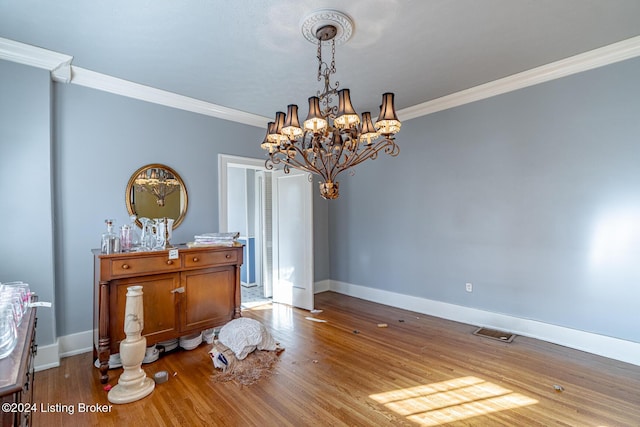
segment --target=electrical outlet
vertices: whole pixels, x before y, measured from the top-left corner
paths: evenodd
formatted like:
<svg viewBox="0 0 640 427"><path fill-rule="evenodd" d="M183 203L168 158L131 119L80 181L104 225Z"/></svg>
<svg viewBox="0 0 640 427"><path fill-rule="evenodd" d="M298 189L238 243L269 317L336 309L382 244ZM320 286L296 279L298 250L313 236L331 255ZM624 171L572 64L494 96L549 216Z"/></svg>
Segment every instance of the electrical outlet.
<svg viewBox="0 0 640 427"><path fill-rule="evenodd" d="M466 283L466 290L467 292L471 292L473 291L473 287L472 283Z"/></svg>

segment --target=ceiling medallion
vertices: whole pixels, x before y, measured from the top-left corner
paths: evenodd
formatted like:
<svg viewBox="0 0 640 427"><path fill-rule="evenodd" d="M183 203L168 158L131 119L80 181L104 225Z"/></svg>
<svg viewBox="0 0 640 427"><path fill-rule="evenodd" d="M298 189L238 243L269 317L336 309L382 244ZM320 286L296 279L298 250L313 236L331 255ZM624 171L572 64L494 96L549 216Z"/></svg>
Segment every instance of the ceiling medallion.
<svg viewBox="0 0 640 427"><path fill-rule="evenodd" d="M301 127L298 117L298 105L288 104L287 113L277 111L274 122L268 122L267 133L260 146L269 153L265 165L267 169L273 169L274 165L282 164L286 174L293 168L317 175L321 178L320 193L324 199L336 199L339 195L339 183L335 178L341 173L369 159L375 159L380 151L395 157L400 153L394 135L400 131L401 125L394 109L394 93L383 93L378 120L373 124L370 112L363 112L361 120L351 104L349 89L338 89L339 83L331 84L330 76L336 72L335 59L335 46L340 39L343 44L351 37L353 26L351 19L339 12L332 10L316 11L302 22L302 32L307 39L317 44L318 69L317 74L318 81L324 80L324 89L309 99L309 112ZM331 45L331 61L329 65L322 60L322 45ZM338 105L333 105L334 96L338 97Z"/></svg>
<svg viewBox="0 0 640 427"><path fill-rule="evenodd" d="M318 43L317 33L320 28L328 26L336 28L336 33L333 39L336 45L341 45L345 43L351 38L353 31L353 23L350 17L343 13L335 10L324 9L312 13L305 17L301 22L301 28L303 36L314 45ZM331 44L331 40L326 40L322 42L325 45Z"/></svg>

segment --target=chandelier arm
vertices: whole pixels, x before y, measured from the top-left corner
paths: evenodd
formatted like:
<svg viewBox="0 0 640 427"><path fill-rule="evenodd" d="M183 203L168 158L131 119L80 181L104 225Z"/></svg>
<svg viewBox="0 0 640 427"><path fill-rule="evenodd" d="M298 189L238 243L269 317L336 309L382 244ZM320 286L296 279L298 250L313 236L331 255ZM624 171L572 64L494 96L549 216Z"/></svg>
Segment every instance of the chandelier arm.
<svg viewBox="0 0 640 427"><path fill-rule="evenodd" d="M282 161L279 157L275 156L280 152L271 152L270 154L269 152L269 157L265 162L265 167L269 170L273 170L275 166L276 165L282 163Z"/></svg>
<svg viewBox="0 0 640 427"><path fill-rule="evenodd" d="M399 146L395 143L395 139L391 138L385 138L372 145L372 149L378 152L384 149L386 153L394 157L399 154Z"/></svg>
<svg viewBox="0 0 640 427"><path fill-rule="evenodd" d="M305 159L305 164L289 156L285 151L280 150L276 153L282 154L283 158L279 158L280 162L282 162L296 169L305 171L306 172L315 173L324 177L321 170L320 170L313 165L313 163L309 162L308 158L305 154L302 149L293 144L290 146L299 154Z"/></svg>
<svg viewBox="0 0 640 427"><path fill-rule="evenodd" d="M395 157L399 155L400 149L398 145L396 143L394 138L386 138L381 142L385 142L384 149L385 153L393 157Z"/></svg>
<svg viewBox="0 0 640 427"><path fill-rule="evenodd" d="M369 159L373 159L377 158L378 154L381 150L385 150L385 153L391 155L393 158L399 154L399 148L395 141L391 139L385 139L381 141L363 151L358 152L351 162L349 162L348 166L342 168L341 171L348 169L355 166L364 161Z"/></svg>
<svg viewBox="0 0 640 427"><path fill-rule="evenodd" d="M271 157L270 157L265 160L265 169L269 170L273 170L274 166L273 160L272 161Z"/></svg>
<svg viewBox="0 0 640 427"><path fill-rule="evenodd" d="M334 155L329 155L329 161L331 166L327 168L327 174L333 182L340 171L341 167L340 167L344 146L342 144L338 152L333 154Z"/></svg>
<svg viewBox="0 0 640 427"><path fill-rule="evenodd" d="M327 153L326 149L322 148L315 148L318 150L318 154L323 167L320 171L319 175L326 181L331 179L331 175L329 166L327 156L322 153ZM321 142L320 145L322 145Z"/></svg>
<svg viewBox="0 0 640 427"><path fill-rule="evenodd" d="M318 168L315 163L315 159L312 161L310 160L307 152L303 150L296 147L295 147L298 152L300 152L306 164L310 166L309 167L308 173L309 172L315 173L320 176L324 179L326 179L326 177L322 169ZM320 155L320 159L322 162L323 156Z"/></svg>
<svg viewBox="0 0 640 427"><path fill-rule="evenodd" d="M345 143L341 143L339 150L335 157L337 159L336 160L333 164L329 172L329 173L332 178L333 181L335 178L339 173L343 169L341 165L348 161L350 156L346 155L345 156L345 161L341 163L340 160L342 157L344 150Z"/></svg>
<svg viewBox="0 0 640 427"><path fill-rule="evenodd" d="M363 156L367 152L359 152L355 151L349 156L345 157L345 160L339 165L338 170L335 174L336 175L356 165L365 159L359 160L361 156Z"/></svg>
<svg viewBox="0 0 640 427"><path fill-rule="evenodd" d="M377 152L370 150L360 152L356 155L351 157L348 164L343 164L340 168L336 175L341 172L349 169L368 159L375 159L377 156Z"/></svg>
<svg viewBox="0 0 640 427"><path fill-rule="evenodd" d="M322 168L317 168L318 172L317 174L325 181L330 180L330 176L328 172L328 169L326 165L326 161L325 154L324 156L320 150L316 157L319 161L322 166ZM315 161L314 164L315 166Z"/></svg>
<svg viewBox="0 0 640 427"><path fill-rule="evenodd" d="M344 161L338 164L339 170L335 175L342 171L347 169L357 164L356 161L363 153L367 152L359 150L359 143L357 139L350 138L349 141L351 144L355 144L353 150L347 150L351 152L346 154L345 155ZM341 154L344 152L344 145L343 143Z"/></svg>

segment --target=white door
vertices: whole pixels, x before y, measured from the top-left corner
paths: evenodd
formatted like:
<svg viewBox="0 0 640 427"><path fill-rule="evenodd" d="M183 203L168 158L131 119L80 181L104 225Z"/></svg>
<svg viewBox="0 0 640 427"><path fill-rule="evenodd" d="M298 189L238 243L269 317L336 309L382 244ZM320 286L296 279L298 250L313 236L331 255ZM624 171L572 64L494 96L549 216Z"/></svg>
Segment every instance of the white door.
<svg viewBox="0 0 640 427"><path fill-rule="evenodd" d="M307 174L293 170L287 175L280 171L267 171L264 165L264 160L219 154L219 231L238 231L228 229L229 219L229 206L234 200L230 193L228 170L233 167L247 168L263 172L265 185L256 187L264 190L264 214L256 216L268 219L269 226L263 229L268 234L263 237L265 244L261 255L265 264L263 280L267 297L273 295L273 301L285 303L309 310L313 309L313 253L312 184ZM282 200L278 201L278 189L282 192ZM271 198L266 194L271 188Z"/></svg>
<svg viewBox="0 0 640 427"><path fill-rule="evenodd" d="M308 173L291 170L289 174L279 171L273 172L273 250L274 270L273 301L309 310L314 309L313 270L313 240L312 191Z"/></svg>

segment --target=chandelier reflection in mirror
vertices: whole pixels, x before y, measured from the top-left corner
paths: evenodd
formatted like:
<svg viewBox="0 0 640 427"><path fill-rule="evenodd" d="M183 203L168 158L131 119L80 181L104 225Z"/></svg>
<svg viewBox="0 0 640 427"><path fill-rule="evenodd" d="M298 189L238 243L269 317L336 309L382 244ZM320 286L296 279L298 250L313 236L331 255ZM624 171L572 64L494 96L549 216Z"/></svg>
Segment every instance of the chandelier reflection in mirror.
<svg viewBox="0 0 640 427"><path fill-rule="evenodd" d="M165 206L165 198L176 191L180 190L180 183L173 174L166 170L158 168L150 168L141 172L136 178L134 182L134 190L142 192L147 192L151 194L156 198L156 202L158 206L163 207Z"/></svg>
<svg viewBox="0 0 640 427"><path fill-rule="evenodd" d="M401 125L394 109L394 93L383 93L378 120L373 124L370 112L363 112L361 120L351 104L349 89L338 89L339 83L331 84L330 77L336 72L335 61L335 47L337 36L342 40L350 38L352 26L351 19L338 11L320 11L313 14L303 22L303 33L307 39L317 41L318 81L324 80L324 90L309 98L309 112L301 127L298 117L298 105L288 105L287 112L276 112L275 121L268 123L267 132L261 146L268 154L266 165L267 169L273 169L274 165L283 164L284 173L288 173L292 168L312 173L321 177L320 192L324 199L336 199L339 195L339 183L335 178L341 173L369 159L375 159L381 151L394 157L399 154L399 148L395 142L394 135L400 131ZM330 65L322 61L322 51L323 43L331 45L331 61ZM334 97L337 97L338 105L334 105Z"/></svg>

